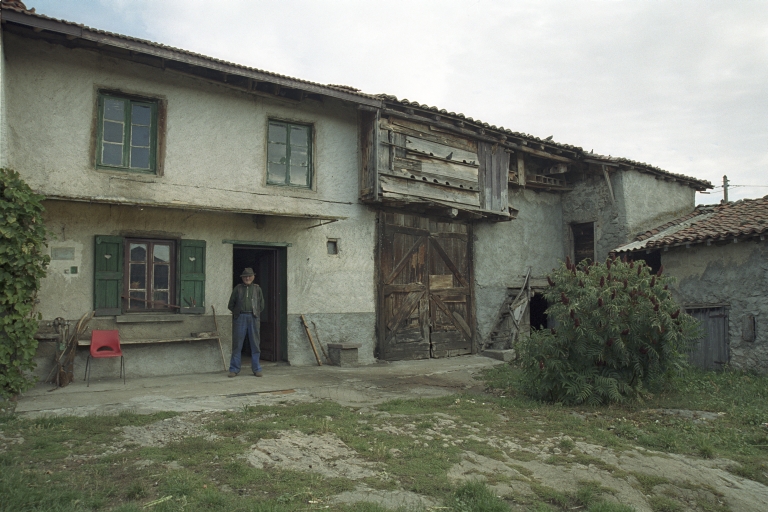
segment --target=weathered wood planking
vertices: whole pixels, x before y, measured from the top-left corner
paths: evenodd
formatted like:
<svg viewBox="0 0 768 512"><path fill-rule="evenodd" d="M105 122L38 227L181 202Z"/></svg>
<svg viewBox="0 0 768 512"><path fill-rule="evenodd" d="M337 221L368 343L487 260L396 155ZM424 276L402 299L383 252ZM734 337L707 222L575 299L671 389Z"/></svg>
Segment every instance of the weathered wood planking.
<svg viewBox="0 0 768 512"><path fill-rule="evenodd" d="M422 165L422 171L428 172L445 176L447 180L454 179L458 179L478 183L478 179L479 173L477 168L469 167L461 165L455 165L448 162L434 161L427 158L414 157L413 160L420 160Z"/></svg>
<svg viewBox="0 0 768 512"><path fill-rule="evenodd" d="M460 190L479 191L479 186L477 182L453 177L447 177L438 173L426 172L409 168L396 164L394 171L384 170L379 171L381 175L387 175L399 178L421 181L421 182L448 187L452 187Z"/></svg>
<svg viewBox="0 0 768 512"><path fill-rule="evenodd" d="M411 136L406 136L406 148L418 152L428 155L431 155L468 164L476 164L478 160L477 153L468 151L448 145L431 141L417 137Z"/></svg>
<svg viewBox="0 0 768 512"><path fill-rule="evenodd" d="M484 209L497 212L505 211L508 207L508 194L507 190L509 161L509 154L500 146L480 141L478 145L478 155L480 160L479 179L479 184L481 192L481 205Z"/></svg>
<svg viewBox="0 0 768 512"><path fill-rule="evenodd" d="M471 290L468 284L471 280L471 226L461 223L432 219L411 213L380 213L379 272L379 343L380 357L389 360L441 357L470 353L473 349L473 332L474 318L471 305Z"/></svg>
<svg viewBox="0 0 768 512"><path fill-rule="evenodd" d="M377 171L379 167L379 141L380 131L378 127L379 121L379 112L372 113L364 111L360 113L362 129L360 134L361 138L361 193L362 198L376 201L378 198L378 176Z"/></svg>
<svg viewBox="0 0 768 512"><path fill-rule="evenodd" d="M383 118L380 122L380 127L384 129L395 131L444 145L458 148L471 153L477 153L477 144L475 140L462 137L439 130L436 130L427 125L410 121L403 119L390 117L389 119Z"/></svg>
<svg viewBox="0 0 768 512"><path fill-rule="evenodd" d="M384 198L389 194L393 194L401 196L411 196L417 198L432 199L477 207L480 207L479 194L477 191L465 191L453 188L443 187L433 183L429 184L422 181L418 181L391 176L381 175L380 180L382 194Z"/></svg>

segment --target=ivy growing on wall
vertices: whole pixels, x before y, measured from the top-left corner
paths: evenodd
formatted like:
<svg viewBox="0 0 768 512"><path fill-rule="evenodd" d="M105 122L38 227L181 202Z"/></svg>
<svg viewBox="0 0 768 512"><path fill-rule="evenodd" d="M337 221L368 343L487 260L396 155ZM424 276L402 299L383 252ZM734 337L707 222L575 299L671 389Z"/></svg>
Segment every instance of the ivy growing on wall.
<svg viewBox="0 0 768 512"><path fill-rule="evenodd" d="M36 295L50 259L45 253L46 230L43 224L41 197L34 193L15 171L0 168L0 394L5 397L13 396L29 388L35 383L26 372L34 368L33 360L37 347L37 341L34 337L38 327L39 313L35 312Z"/></svg>
<svg viewBox="0 0 768 512"><path fill-rule="evenodd" d="M637 400L652 387L671 381L671 377L686 364L687 356L699 334L698 322L681 310L668 289L674 278L663 276L663 268L653 274L645 263L610 259L603 264L585 262L575 265L568 260L548 277L549 287L544 294L550 306L546 312L554 321L556 327L534 332L521 346L526 392L539 399L567 404L600 404Z"/></svg>

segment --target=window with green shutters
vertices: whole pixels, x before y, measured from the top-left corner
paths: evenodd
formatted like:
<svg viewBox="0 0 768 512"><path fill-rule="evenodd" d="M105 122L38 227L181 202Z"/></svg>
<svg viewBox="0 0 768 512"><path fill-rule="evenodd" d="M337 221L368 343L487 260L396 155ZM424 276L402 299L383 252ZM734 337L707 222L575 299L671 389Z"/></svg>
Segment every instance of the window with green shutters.
<svg viewBox="0 0 768 512"><path fill-rule="evenodd" d="M98 168L123 170L148 173L155 173L157 168L157 102L127 98L108 94L99 93L99 108L96 164Z"/></svg>
<svg viewBox="0 0 768 512"><path fill-rule="evenodd" d="M312 144L312 127L308 125L296 124L269 119L268 137L267 184L274 185L293 186L311 188L312 184L311 148Z"/></svg>
<svg viewBox="0 0 768 512"><path fill-rule="evenodd" d="M158 311L200 314L205 312L205 262L206 242L199 240L162 240L102 236L95 236L94 265L94 309L98 316L119 315L124 313Z"/></svg>

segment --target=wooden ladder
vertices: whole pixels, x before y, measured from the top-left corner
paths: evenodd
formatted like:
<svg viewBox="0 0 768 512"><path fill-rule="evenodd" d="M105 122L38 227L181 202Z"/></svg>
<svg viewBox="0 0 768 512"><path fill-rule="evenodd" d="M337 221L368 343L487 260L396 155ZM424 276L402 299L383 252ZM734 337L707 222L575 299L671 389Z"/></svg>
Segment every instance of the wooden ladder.
<svg viewBox="0 0 768 512"><path fill-rule="evenodd" d="M526 308L520 306L527 306L530 296L530 283L531 267L528 267L526 275L522 285L517 294L513 294L514 289L508 288L505 299L499 309L494 326L489 335L489 341L486 345L486 348L504 349L512 348L519 337L521 315L525 312ZM517 318L515 313L518 312Z"/></svg>

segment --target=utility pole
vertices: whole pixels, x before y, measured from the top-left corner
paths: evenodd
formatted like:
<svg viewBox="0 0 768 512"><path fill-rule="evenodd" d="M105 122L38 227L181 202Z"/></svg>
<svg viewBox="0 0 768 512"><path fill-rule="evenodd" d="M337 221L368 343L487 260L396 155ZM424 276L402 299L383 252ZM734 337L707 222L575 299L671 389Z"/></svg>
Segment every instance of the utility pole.
<svg viewBox="0 0 768 512"><path fill-rule="evenodd" d="M728 197L728 187L729 181L726 174L723 177L724 201L722 202L727 204L729 202Z"/></svg>

